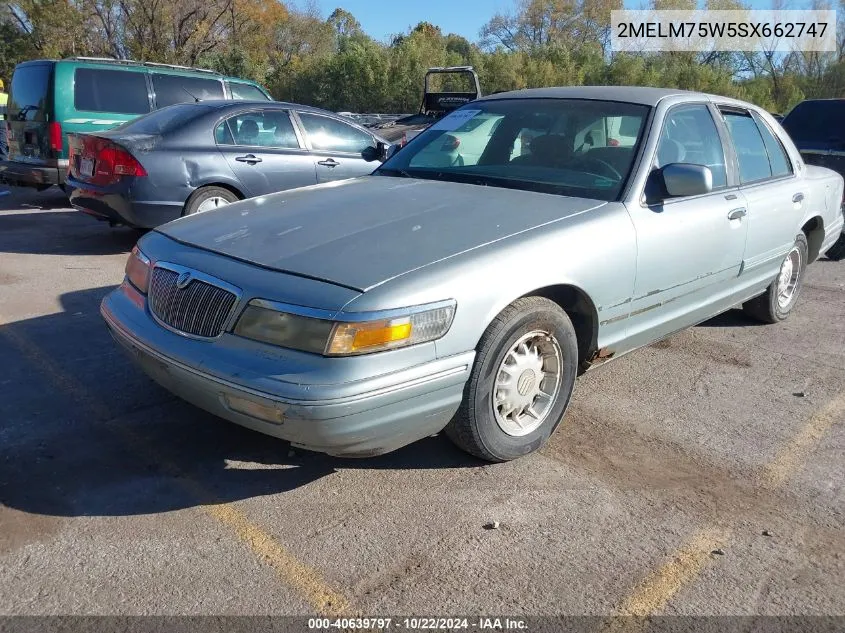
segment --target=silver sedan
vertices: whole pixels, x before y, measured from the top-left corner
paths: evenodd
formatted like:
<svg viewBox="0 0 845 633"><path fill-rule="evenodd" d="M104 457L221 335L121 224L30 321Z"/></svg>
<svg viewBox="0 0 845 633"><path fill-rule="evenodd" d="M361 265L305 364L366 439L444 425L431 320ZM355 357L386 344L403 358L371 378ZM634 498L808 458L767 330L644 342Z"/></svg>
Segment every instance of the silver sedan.
<svg viewBox="0 0 845 633"><path fill-rule="evenodd" d="M771 323L785 319L796 305L807 265L826 251L842 233L843 178L830 170L806 165L778 123L766 112L748 104L711 95L647 88L584 87L527 90L482 98L448 115L388 159L373 175L255 198L165 225L144 236L129 258L124 283L103 301L101 312L115 337L155 380L185 399L221 417L312 450L338 455L369 456L387 452L442 430L463 449L492 462L512 459L540 448L561 420L580 373L741 304L751 316Z"/></svg>

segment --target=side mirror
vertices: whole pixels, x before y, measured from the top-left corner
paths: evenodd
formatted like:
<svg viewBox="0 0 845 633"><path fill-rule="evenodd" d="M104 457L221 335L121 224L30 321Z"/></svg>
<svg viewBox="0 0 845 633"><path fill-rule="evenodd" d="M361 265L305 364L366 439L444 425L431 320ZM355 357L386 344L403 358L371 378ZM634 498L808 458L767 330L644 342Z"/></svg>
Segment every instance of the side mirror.
<svg viewBox="0 0 845 633"><path fill-rule="evenodd" d="M382 152L381 147L384 143L379 143L375 146L369 146L365 148L362 152L362 157L365 161L370 162L378 160L384 160L381 158Z"/></svg>
<svg viewBox="0 0 845 633"><path fill-rule="evenodd" d="M378 161L383 162L395 153L397 146L388 144L383 142L377 142L376 146L371 146L364 149L362 156L366 162Z"/></svg>
<svg viewBox="0 0 845 633"><path fill-rule="evenodd" d="M670 197L679 197L701 195L711 192L713 188L713 178L711 170L707 167L702 165L678 163L671 163L664 166L661 171L665 189Z"/></svg>

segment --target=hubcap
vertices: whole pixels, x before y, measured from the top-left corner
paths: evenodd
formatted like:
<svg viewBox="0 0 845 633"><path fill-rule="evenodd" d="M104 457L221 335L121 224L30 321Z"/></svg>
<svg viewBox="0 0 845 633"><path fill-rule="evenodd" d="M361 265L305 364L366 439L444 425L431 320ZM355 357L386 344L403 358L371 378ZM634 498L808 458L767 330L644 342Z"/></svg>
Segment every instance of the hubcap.
<svg viewBox="0 0 845 633"><path fill-rule="evenodd" d="M228 204L228 201L223 198L218 196L214 196L205 200L199 205L197 209L197 213L199 213L215 209L221 206L224 206Z"/></svg>
<svg viewBox="0 0 845 633"><path fill-rule="evenodd" d="M778 279L777 290L777 298L779 307L784 308L788 306L794 297L801 269L801 253L797 247L790 251L782 264Z"/></svg>
<svg viewBox="0 0 845 633"><path fill-rule="evenodd" d="M498 369L493 390L493 408L495 419L502 431L511 436L524 436L536 430L546 419L557 397L562 363L562 354L558 342L548 332L534 331L521 337L506 354Z"/></svg>

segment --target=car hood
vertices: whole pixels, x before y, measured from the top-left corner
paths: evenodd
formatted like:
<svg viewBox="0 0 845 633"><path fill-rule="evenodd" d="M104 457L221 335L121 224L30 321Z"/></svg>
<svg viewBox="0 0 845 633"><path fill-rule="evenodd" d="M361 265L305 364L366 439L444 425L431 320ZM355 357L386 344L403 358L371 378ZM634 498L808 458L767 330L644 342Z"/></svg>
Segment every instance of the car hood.
<svg viewBox="0 0 845 633"><path fill-rule="evenodd" d="M156 230L175 240L267 268L327 281L362 292L405 273L533 228L606 204L601 201L458 183L379 176L370 176L261 196L163 225Z"/></svg>

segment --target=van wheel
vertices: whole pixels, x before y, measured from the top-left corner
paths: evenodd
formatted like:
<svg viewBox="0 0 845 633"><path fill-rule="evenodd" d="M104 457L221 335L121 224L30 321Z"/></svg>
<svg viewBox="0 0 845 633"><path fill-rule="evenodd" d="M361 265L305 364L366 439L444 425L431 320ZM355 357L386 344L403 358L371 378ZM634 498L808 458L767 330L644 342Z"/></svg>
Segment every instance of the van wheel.
<svg viewBox="0 0 845 633"><path fill-rule="evenodd" d="M535 451L543 445L560 422L572 394L577 373L578 351L575 331L568 316L557 304L543 297L526 297L515 301L498 315L484 333L477 347L477 354L460 409L445 429L447 436L460 448L487 461L497 462L508 461Z"/></svg>
<svg viewBox="0 0 845 633"><path fill-rule="evenodd" d="M808 259L808 243L805 235L801 232L796 238L795 243L783 261L778 275L768 288L765 293L743 304L743 310L750 316L765 323L775 323L785 320L796 303L802 286Z"/></svg>
<svg viewBox="0 0 845 633"><path fill-rule="evenodd" d="M183 213L184 216L210 211L237 201L240 199L236 194L229 190L221 187L213 186L208 186L196 190L189 198L185 205Z"/></svg>

